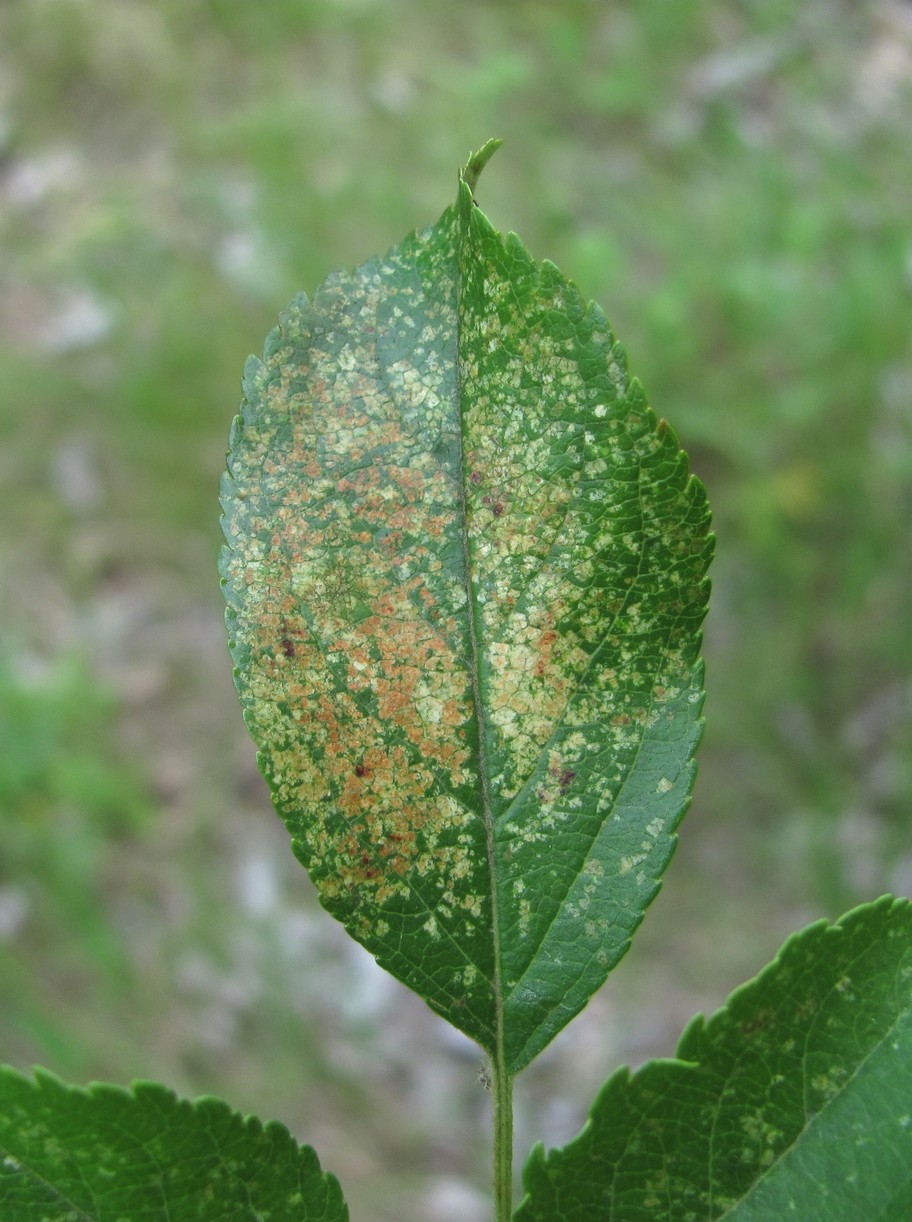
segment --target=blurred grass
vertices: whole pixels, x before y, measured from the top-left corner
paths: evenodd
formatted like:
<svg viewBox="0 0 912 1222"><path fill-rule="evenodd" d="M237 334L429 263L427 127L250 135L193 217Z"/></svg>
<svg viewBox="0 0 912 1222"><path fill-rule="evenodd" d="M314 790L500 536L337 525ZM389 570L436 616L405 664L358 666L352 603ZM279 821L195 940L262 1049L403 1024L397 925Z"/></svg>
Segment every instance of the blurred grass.
<svg viewBox="0 0 912 1222"><path fill-rule="evenodd" d="M901 0L856 3L653 0L625 7L584 0L431 6L414 0L8 0L0 9L0 465L9 509L0 541L3 654L0 667L0 1056L78 1077L159 1076L187 1092L222 1091L237 1105L285 1120L338 1171L362 1218L473 1218L487 1157L472 1135L487 1106L472 1080L475 1061L409 998L377 978L314 906L257 779L231 687L215 570L218 480L242 365L294 292L382 250L441 213L466 153L494 133L506 142L479 186L482 207L604 305L659 413L671 420L709 489L720 540L708 632L708 725L695 804L665 890L616 980L528 1077L520 1140L571 1133L598 1080L618 1059L668 1051L682 1021L758 967L793 925L882 891L912 888L912 647L909 634L912 527L912 5Z"/></svg>

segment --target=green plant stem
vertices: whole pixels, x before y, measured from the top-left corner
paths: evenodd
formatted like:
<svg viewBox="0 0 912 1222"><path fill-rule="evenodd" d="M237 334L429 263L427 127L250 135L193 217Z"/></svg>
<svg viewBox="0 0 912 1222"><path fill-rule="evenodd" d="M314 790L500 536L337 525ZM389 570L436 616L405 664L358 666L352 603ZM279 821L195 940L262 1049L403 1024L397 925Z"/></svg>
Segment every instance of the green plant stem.
<svg viewBox="0 0 912 1222"><path fill-rule="evenodd" d="M512 1077L501 1063L493 1063L492 1068L493 1117L494 1197L495 1203L495 1222L510 1222L512 1215L513 1187L512 1183L513 1143Z"/></svg>

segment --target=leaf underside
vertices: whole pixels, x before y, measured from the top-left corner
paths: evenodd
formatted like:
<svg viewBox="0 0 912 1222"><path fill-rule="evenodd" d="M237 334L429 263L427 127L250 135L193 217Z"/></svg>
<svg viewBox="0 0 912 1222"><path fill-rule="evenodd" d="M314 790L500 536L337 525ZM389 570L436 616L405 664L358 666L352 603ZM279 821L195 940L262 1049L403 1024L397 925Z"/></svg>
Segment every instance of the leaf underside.
<svg viewBox="0 0 912 1222"><path fill-rule="evenodd" d="M515 1213L516 1222L705 1222L722 1217L733 1222L770 1222L773 1218L838 1222L907 1222L912 1216L912 903L886 898L852 911L834 926L823 921L790 938L775 961L753 981L740 988L711 1020L695 1019L683 1036L674 1061L654 1061L632 1076L624 1069L606 1083L581 1134L561 1150L533 1150L524 1177L527 1197Z"/></svg>
<svg viewBox="0 0 912 1222"><path fill-rule="evenodd" d="M56 1219L105 1222L139 1219L185 1222L231 1219L246 1222L347 1222L349 1216L336 1178L322 1171L313 1149L298 1146L283 1126L242 1117L219 1099L179 1100L169 1091L154 1083L136 1083L132 1090L98 1084L86 1090L68 1086L41 1070L33 1081L4 1066L0 1070L0 1217L20 1222Z"/></svg>
<svg viewBox="0 0 912 1222"><path fill-rule="evenodd" d="M332 275L310 300L298 296L245 373L243 409L234 424L222 497L226 541L222 566L236 683L273 797L326 908L397 977L514 1072L526 1065L583 1006L624 952L674 848L674 829L690 797L702 697L698 652L712 543L706 499L670 429L656 421L604 318L551 263L535 264L516 237L496 233L461 180L458 202L436 224L354 271Z"/></svg>

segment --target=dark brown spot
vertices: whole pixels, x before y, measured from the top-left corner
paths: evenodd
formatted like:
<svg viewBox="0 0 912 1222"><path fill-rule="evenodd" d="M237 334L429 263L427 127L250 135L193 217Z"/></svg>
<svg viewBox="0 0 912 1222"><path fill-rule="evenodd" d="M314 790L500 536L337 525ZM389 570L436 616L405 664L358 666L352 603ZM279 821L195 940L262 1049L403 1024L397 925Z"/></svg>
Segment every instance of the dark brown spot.
<svg viewBox="0 0 912 1222"><path fill-rule="evenodd" d="M497 503L493 505L492 511L495 517L499 517L504 513L503 504Z"/></svg>
<svg viewBox="0 0 912 1222"><path fill-rule="evenodd" d="M296 653L295 646L291 639L287 637L283 637L281 641L281 646L282 652L286 658L294 658Z"/></svg>
<svg viewBox="0 0 912 1222"><path fill-rule="evenodd" d="M355 766L354 772L356 776L360 777L364 777L368 774L368 770L364 765L360 764Z"/></svg>

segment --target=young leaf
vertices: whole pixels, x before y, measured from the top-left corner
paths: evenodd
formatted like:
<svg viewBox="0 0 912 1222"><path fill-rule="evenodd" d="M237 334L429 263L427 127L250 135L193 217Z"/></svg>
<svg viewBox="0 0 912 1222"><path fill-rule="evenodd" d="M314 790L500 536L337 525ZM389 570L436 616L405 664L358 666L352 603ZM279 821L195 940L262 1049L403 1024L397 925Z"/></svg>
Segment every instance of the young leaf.
<svg viewBox="0 0 912 1222"><path fill-rule="evenodd" d="M237 686L273 797L326 908L391 971L514 1073L527 1064L582 1007L624 953L673 850L675 827L690 797L702 695L698 653L711 549L706 501L671 430L653 416L603 315L551 263L535 264L514 234L503 239L474 204L471 188L497 141L471 159L459 182L458 202L434 225L353 271L331 275L311 300L298 296L246 371L244 404L233 428L222 498L226 541L222 568Z"/></svg>
<svg viewBox="0 0 912 1222"><path fill-rule="evenodd" d="M680 1222L724 1218L739 1222L822 1219L831 1222L907 1222L912 1216L912 903L887 897L852 911L835 924L820 922L789 938L772 965L733 994L724 1008L707 1021L697 1018L682 1036L676 1060L650 1062L634 1075L623 1069L606 1083L579 1135L563 1149L532 1152L524 1176L527 1197L515 1213L516 1222Z"/></svg>
<svg viewBox="0 0 912 1222"><path fill-rule="evenodd" d="M0 1071L0 1217L21 1222L68 1218L91 1222L119 1222L125 1218L166 1222L211 1222L215 1219L286 1222L348 1222L348 1212L335 1176L322 1172L315 1152L307 1146L299 1147L283 1126L242 1117L220 1100L206 1097L190 1104L155 1083L136 1083L131 1091L98 1083L86 1090L68 1086L41 1070L33 1081L4 1066Z"/></svg>

